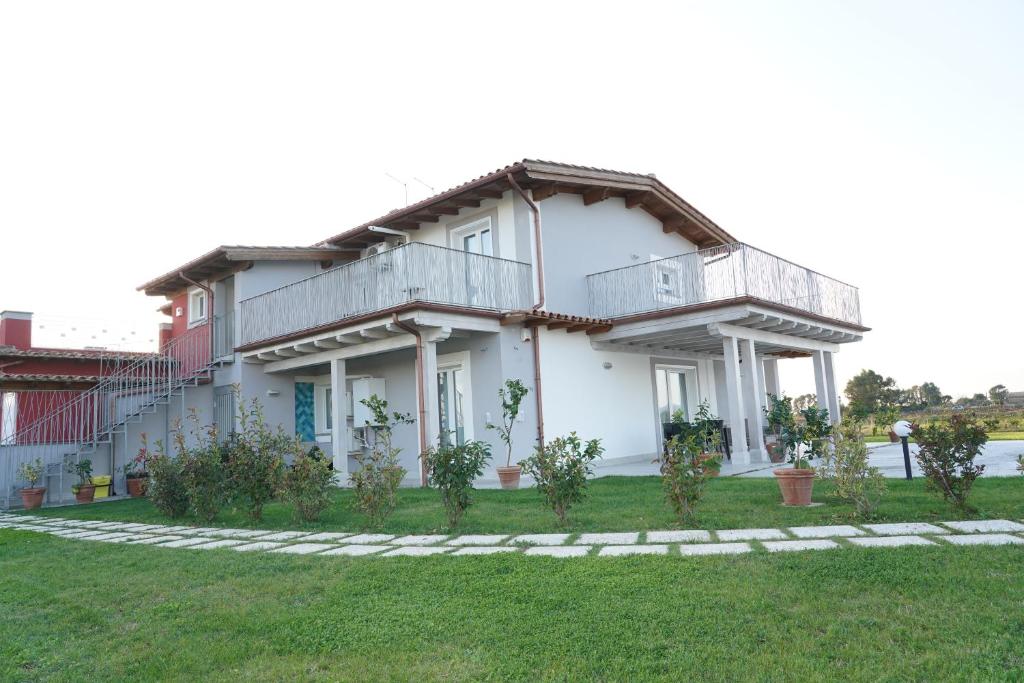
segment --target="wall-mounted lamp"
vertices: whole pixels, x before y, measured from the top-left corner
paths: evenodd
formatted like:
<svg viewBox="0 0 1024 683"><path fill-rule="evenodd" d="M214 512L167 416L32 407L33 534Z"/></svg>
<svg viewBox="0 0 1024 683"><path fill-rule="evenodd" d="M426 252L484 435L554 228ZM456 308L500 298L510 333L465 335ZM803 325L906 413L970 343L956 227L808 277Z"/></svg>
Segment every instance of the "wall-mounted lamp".
<svg viewBox="0 0 1024 683"><path fill-rule="evenodd" d="M611 369L613 366L612 362L606 361L602 363L602 367L607 370Z"/></svg>
<svg viewBox="0 0 1024 683"><path fill-rule="evenodd" d="M269 397L276 397L280 395L280 391L276 389L268 389L265 394Z"/></svg>

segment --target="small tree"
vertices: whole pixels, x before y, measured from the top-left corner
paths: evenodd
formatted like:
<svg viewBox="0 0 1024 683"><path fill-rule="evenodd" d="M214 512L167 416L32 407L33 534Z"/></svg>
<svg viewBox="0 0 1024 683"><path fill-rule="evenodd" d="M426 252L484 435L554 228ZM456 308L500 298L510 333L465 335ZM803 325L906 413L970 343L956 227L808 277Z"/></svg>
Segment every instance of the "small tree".
<svg viewBox="0 0 1024 683"><path fill-rule="evenodd" d="M314 446L310 453L299 453L294 460L292 466L286 469L283 475L281 485L282 496L294 506L293 515L297 521L309 522L316 521L331 502L330 491L333 481L333 473L326 459L317 457L318 448Z"/></svg>
<svg viewBox="0 0 1024 683"><path fill-rule="evenodd" d="M1004 406L1009 395L1007 388L1001 384L997 384L989 389L988 393L988 397L991 402L1001 407Z"/></svg>
<svg viewBox="0 0 1024 683"><path fill-rule="evenodd" d="M975 480L985 469L985 465L977 465L973 462L989 438L973 413L951 415L946 422L914 428L912 435L919 448L916 458L927 480L928 487L941 493L957 510L968 510L967 500Z"/></svg>
<svg viewBox="0 0 1024 683"><path fill-rule="evenodd" d="M77 461L70 455L66 455L64 459L65 471L78 477L78 482L72 486L72 492L77 494L83 486L91 486L92 467L91 460L86 458L81 459Z"/></svg>
<svg viewBox="0 0 1024 683"><path fill-rule="evenodd" d="M521 402L529 392L519 379L508 379L503 387L499 388L498 394L502 405L502 420L501 425L488 424L486 428L498 430L501 440L505 443L507 452L506 467L511 467L512 447L512 429L515 421L519 414Z"/></svg>
<svg viewBox="0 0 1024 683"><path fill-rule="evenodd" d="M822 454L823 464L816 472L822 479L831 479L834 483L836 496L854 505L856 515L860 517L870 517L874 512L886 488L884 476L878 468L869 465L869 452L863 436L860 422L853 417L841 424L833 439L833 449Z"/></svg>
<svg viewBox="0 0 1024 683"><path fill-rule="evenodd" d="M388 413L388 401L373 395L360 402L371 411L373 421L367 421L365 426L371 437L366 442L369 447L369 453L360 452L354 457L360 466L349 476L355 492L355 506L369 517L370 523L378 527L395 508L397 490L407 471L399 465L398 457L402 450L393 446L392 439L394 426L413 423L412 416L395 411Z"/></svg>
<svg viewBox="0 0 1024 683"><path fill-rule="evenodd" d="M663 487L668 502L681 521L685 522L693 517L694 509L703 495L708 479L720 468L721 456L706 457L704 445L695 431L674 436L667 442L664 456L661 460L660 465Z"/></svg>
<svg viewBox="0 0 1024 683"><path fill-rule="evenodd" d="M562 525L566 523L568 510L585 496L588 476L592 473L590 465L594 459L600 457L604 450L598 439L589 440L584 446L576 433L572 432L569 436L556 438L542 447L538 446L532 456L519 463L524 472L534 477L537 489L546 499Z"/></svg>
<svg viewBox="0 0 1024 683"><path fill-rule="evenodd" d="M42 459L37 458L32 462L27 461L19 464L17 470L17 477L29 485L25 488L35 489L37 484L42 478L44 470L44 465Z"/></svg>
<svg viewBox="0 0 1024 683"><path fill-rule="evenodd" d="M238 411L239 430L233 434L224 447L227 458L228 481L232 494L243 503L250 518L255 521L261 520L264 505L271 501L280 487L284 467L283 455L288 452L296 452L296 437L286 435L280 426L273 432L266 425L261 405L254 397L249 404L240 399Z"/></svg>
<svg viewBox="0 0 1024 683"><path fill-rule="evenodd" d="M455 529L471 502L472 481L483 474L484 468L491 457L490 445L480 441L469 441L462 445L444 444L429 450L425 456L429 475L429 483L440 491L450 527Z"/></svg>

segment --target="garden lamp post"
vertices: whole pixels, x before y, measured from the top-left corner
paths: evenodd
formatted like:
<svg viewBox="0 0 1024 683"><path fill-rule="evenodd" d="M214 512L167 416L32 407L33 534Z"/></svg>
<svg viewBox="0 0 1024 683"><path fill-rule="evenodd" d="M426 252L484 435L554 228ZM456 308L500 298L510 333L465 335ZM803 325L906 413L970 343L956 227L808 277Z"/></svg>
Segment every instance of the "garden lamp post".
<svg viewBox="0 0 1024 683"><path fill-rule="evenodd" d="M912 427L910 422L905 420L899 420L893 426L893 431L901 440L903 451L906 479L911 481L912 475L908 439L912 431Z"/></svg>

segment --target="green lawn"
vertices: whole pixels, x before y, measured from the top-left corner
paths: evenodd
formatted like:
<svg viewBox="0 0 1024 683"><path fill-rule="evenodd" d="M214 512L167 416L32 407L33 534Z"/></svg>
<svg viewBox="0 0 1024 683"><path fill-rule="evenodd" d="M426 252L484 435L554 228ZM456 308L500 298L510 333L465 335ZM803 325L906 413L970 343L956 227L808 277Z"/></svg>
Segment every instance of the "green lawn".
<svg viewBox="0 0 1024 683"><path fill-rule="evenodd" d="M555 559L520 556L396 558L302 557L112 545L69 540L28 532L0 530L0 680L284 680L634 680L876 681L883 680L1020 680L1024 673L1024 551L1020 547L864 549L699 558L659 557Z"/></svg>
<svg viewBox="0 0 1024 683"><path fill-rule="evenodd" d="M988 437L990 441L1024 440L1024 431L1008 431L1004 432L989 432ZM864 440L869 443L874 443L889 442L889 438L887 434L881 434L877 435L865 435Z"/></svg>
<svg viewBox="0 0 1024 683"><path fill-rule="evenodd" d="M814 499L824 505L807 508L783 508L775 479L726 478L711 480L696 521L688 526L709 529L816 524L850 520L853 508L832 496L830 484L816 482ZM679 527L664 500L658 477L607 477L592 481L588 498L570 512L570 531L607 531L661 529ZM474 492L475 503L458 529L463 532L544 532L561 530L555 518L533 488L515 491L483 490ZM336 490L334 504L317 524L299 525L292 521L290 508L277 502L266 507L264 520L254 525L240 509L225 509L213 524L228 527L297 528L343 531L365 529L365 519L353 509L351 491ZM878 521L924 521L957 517L938 495L926 491L923 478L912 481L888 480L888 492L877 514ZM401 489L398 507L381 530L397 533L423 533L447 531L438 492L426 489ZM971 500L978 510L973 517L1024 519L1024 477L1010 478L985 478L977 480ZM177 524L160 515L146 499L44 509L39 514L71 518ZM185 523L200 523L189 516Z"/></svg>

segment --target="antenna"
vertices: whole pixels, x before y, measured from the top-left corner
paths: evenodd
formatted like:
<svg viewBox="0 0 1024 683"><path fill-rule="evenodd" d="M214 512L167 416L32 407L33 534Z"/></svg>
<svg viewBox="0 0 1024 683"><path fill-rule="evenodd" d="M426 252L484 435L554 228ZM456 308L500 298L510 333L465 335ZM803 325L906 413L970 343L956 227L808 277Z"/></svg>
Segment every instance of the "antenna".
<svg viewBox="0 0 1024 683"><path fill-rule="evenodd" d="M398 183L403 186L404 194L405 206L409 206L408 197L408 185L405 181L401 180L388 172L385 172L384 175Z"/></svg>
<svg viewBox="0 0 1024 683"><path fill-rule="evenodd" d="M430 190L432 194L436 194L436 189L432 186L428 184L420 179L416 177L412 179Z"/></svg>

